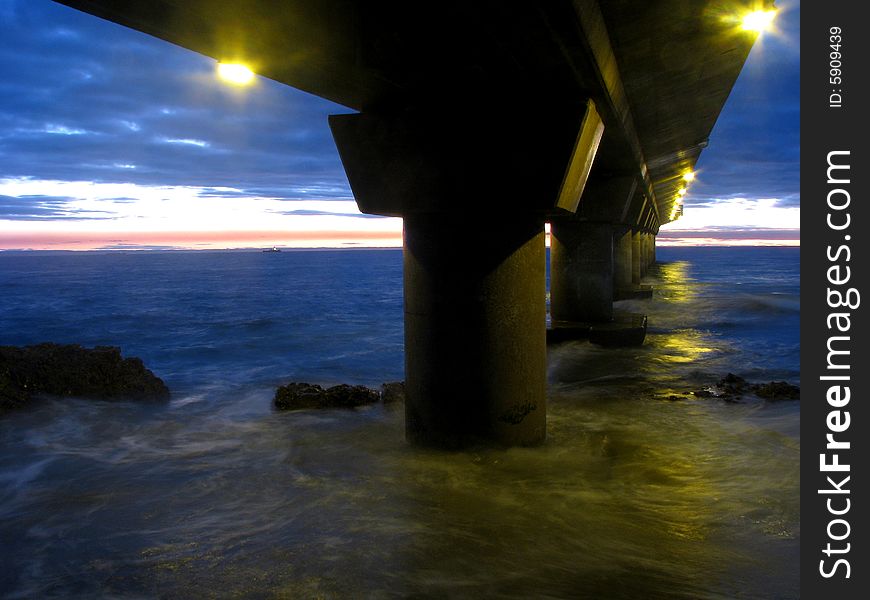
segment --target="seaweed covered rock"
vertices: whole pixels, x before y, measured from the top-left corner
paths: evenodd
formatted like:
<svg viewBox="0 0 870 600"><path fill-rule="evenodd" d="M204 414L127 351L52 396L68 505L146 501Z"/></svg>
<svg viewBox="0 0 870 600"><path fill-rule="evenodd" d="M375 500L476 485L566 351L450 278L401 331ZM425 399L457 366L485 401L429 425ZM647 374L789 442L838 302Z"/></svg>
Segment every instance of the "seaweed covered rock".
<svg viewBox="0 0 870 600"><path fill-rule="evenodd" d="M25 405L36 395L45 395L104 399L167 400L171 394L163 381L146 368L140 359L133 357L123 358L119 348L98 346L90 350L79 345L67 345L45 343L26 347L0 346L0 408L13 408Z"/></svg>
<svg viewBox="0 0 870 600"><path fill-rule="evenodd" d="M753 390L756 395L769 401L788 400L798 400L800 397L800 388L784 381L776 381L768 383L755 385Z"/></svg>
<svg viewBox="0 0 870 600"><path fill-rule="evenodd" d="M800 387L783 381L775 381L767 383L751 383L736 375L729 373L716 384L716 385L691 392L695 397L712 397L721 399L727 402L735 402L745 395L752 394L769 401L792 400L800 400Z"/></svg>
<svg viewBox="0 0 870 600"><path fill-rule="evenodd" d="M379 402L380 396L376 391L360 385L352 386L345 384L333 386L325 389L318 385L301 382L292 382L277 389L274 398L274 405L279 410L293 410L315 408L353 408L364 405Z"/></svg>

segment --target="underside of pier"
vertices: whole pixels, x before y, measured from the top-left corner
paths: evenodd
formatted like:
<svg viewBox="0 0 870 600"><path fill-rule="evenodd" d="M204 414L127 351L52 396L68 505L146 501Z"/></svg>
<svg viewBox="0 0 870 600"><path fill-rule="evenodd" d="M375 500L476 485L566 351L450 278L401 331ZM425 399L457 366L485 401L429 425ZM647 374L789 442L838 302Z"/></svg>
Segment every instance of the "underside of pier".
<svg viewBox="0 0 870 600"><path fill-rule="evenodd" d="M512 445L536 444L546 436L546 389L545 222L551 223L551 310L553 323L606 323L613 320L613 300L635 292L655 254L655 234L678 214L680 191L699 156L756 37L738 26L741 15L761 7L756 3L673 0L568 0L507 2L450 0L436 3L358 2L343 0L57 0L64 4L133 28L222 61L244 63L259 74L357 110L329 120L355 198L362 212L404 217L406 422L408 439L421 444L458 447L483 440Z"/></svg>

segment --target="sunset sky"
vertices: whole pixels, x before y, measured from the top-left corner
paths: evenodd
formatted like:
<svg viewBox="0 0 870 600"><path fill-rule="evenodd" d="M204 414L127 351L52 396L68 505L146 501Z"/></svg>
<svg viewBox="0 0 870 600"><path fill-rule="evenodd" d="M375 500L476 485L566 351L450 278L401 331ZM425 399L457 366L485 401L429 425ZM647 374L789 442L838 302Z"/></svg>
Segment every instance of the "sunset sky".
<svg viewBox="0 0 870 600"><path fill-rule="evenodd" d="M401 220L359 214L327 125L327 115L350 110L260 77L252 87L235 88L216 79L214 60L45 0L0 0L0 249L100 249L355 246L401 246ZM777 29L758 40L697 166L697 178L689 190L683 218L661 230L658 243L749 243L796 244L799 236L799 1L778 1Z"/></svg>

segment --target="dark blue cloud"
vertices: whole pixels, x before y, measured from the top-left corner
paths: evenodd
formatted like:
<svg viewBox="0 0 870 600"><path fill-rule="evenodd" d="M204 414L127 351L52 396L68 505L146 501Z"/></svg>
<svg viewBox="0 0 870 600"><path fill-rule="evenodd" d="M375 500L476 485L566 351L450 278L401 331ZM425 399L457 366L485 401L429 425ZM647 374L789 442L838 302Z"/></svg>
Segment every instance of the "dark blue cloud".
<svg viewBox="0 0 870 600"><path fill-rule="evenodd" d="M85 211L77 210L71 213L68 204L75 199L67 197L33 196L13 196L0 195L0 217L7 220L27 221L64 220L102 220L115 218L112 212L105 211Z"/></svg>
<svg viewBox="0 0 870 600"><path fill-rule="evenodd" d="M243 190L269 190L271 195L286 198L350 198L351 194L327 125L326 115L348 109L262 78L254 90L229 89L213 76L214 60L45 0L0 0L0 139L0 178L22 177L158 185L227 186Z"/></svg>
<svg viewBox="0 0 870 600"><path fill-rule="evenodd" d="M709 145L703 152L697 166L699 178L691 187L686 205L701 203L718 198L779 198L781 207L799 206L800 120L799 0L778 0L777 34L764 34L753 49L710 136Z"/></svg>
<svg viewBox="0 0 870 600"><path fill-rule="evenodd" d="M256 195L293 199L347 199L352 196L326 122L326 115L348 109L262 78L255 90L242 91L220 84L213 75L213 60L139 33L45 0L0 0L0 178L28 178L164 185L187 185L211 188L205 195L228 197ZM753 51L697 165L700 174L687 199L689 205L724 198L779 198L782 206L799 206L799 1L779 0L781 37L767 36ZM33 210L5 200L0 206L0 219L61 217L64 199L44 204L31 199Z"/></svg>
<svg viewBox="0 0 870 600"><path fill-rule="evenodd" d="M329 216L352 217L374 219L380 219L389 218L380 215L364 214L353 214L338 212L325 211L306 209L296 209L298 210L280 211L270 211L278 214L289 215L312 216Z"/></svg>

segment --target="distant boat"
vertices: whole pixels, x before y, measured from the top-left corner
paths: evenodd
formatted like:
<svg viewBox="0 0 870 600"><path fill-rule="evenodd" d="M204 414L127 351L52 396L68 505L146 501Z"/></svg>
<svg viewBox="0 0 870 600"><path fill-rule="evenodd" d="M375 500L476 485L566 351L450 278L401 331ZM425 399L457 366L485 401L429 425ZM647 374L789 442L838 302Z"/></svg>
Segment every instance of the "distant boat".
<svg viewBox="0 0 870 600"><path fill-rule="evenodd" d="M262 252L281 252L281 250L280 249L276 247L271 247L273 248L267 248L262 250Z"/></svg>

